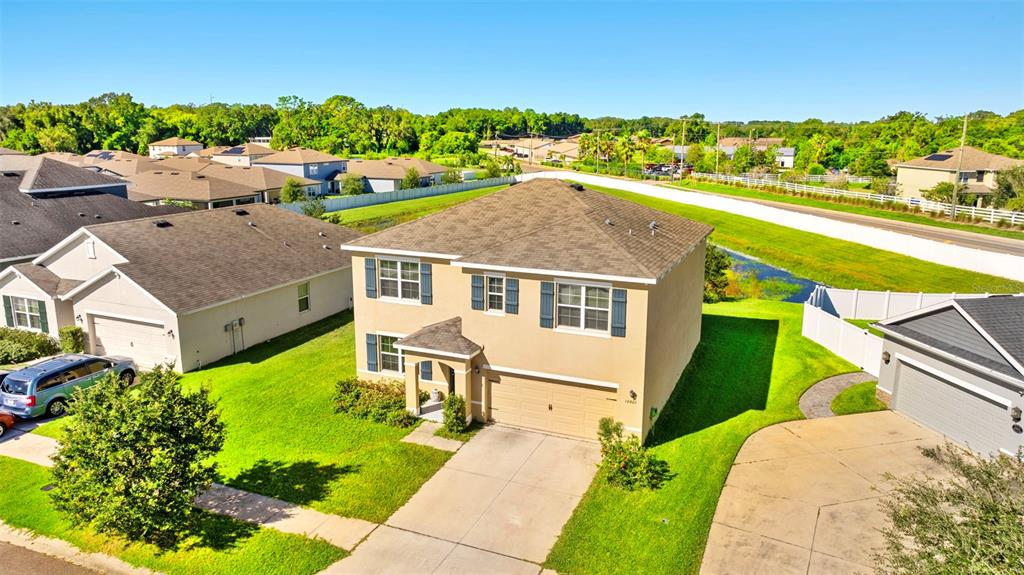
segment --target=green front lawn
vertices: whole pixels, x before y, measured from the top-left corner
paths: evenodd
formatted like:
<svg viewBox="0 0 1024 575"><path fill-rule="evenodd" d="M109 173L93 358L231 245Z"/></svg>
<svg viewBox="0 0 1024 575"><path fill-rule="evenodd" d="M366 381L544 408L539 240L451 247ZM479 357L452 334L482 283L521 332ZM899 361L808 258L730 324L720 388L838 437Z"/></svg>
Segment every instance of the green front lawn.
<svg viewBox="0 0 1024 575"><path fill-rule="evenodd" d="M64 540L83 550L113 555L129 563L172 575L177 574L232 575L242 573L313 575L346 555L344 551L325 542L258 527L232 519L203 512L197 514L192 524L183 526L188 535L184 543L175 549L164 550L149 544L131 543L84 528L75 527L53 508L48 494L40 489L52 482L49 470L35 464L0 456L0 476L4 485L0 491L0 518L9 525L30 530L40 535Z"/></svg>
<svg viewBox="0 0 1024 575"><path fill-rule="evenodd" d="M225 483L238 488L264 494L333 514L382 522L406 502L451 456L448 452L398 441L410 431L334 413L332 400L336 381L355 374L355 345L351 312L345 312L253 347L184 377L183 386L194 388L209 384L226 426L226 441L218 461ZM60 419L36 430L46 435L59 435Z"/></svg>
<svg viewBox="0 0 1024 575"><path fill-rule="evenodd" d="M610 188L588 185L587 187L642 204L662 211L709 224L716 228L710 240L720 245L755 257L770 265L785 269L796 275L829 285L850 289L972 293L976 292L1013 293L1024 291L1024 283L932 263L902 255L742 216Z"/></svg>
<svg viewBox="0 0 1024 575"><path fill-rule="evenodd" d="M835 397L830 405L832 412L836 415L844 415L884 410L888 407L876 398L875 391L877 382L869 381L850 386Z"/></svg>
<svg viewBox="0 0 1024 575"><path fill-rule="evenodd" d="M672 187L680 187L705 192L751 199L764 200L805 206L930 226L1024 240L1024 232L981 225L977 225L935 218L919 213L897 211L884 209L875 205L865 205L847 204L821 197L804 197L769 191L762 189L745 188L710 182L687 180L682 183L672 183Z"/></svg>
<svg viewBox="0 0 1024 575"><path fill-rule="evenodd" d="M846 322L866 330L873 335L881 338L885 335L880 331L870 325L875 323L879 320L869 319L855 319L843 318Z"/></svg>
<svg viewBox="0 0 1024 575"><path fill-rule="evenodd" d="M470 200L478 198L508 187L507 185L499 185L455 193L374 205L334 212L322 216L325 220L352 228L364 233L372 233L402 223L420 218Z"/></svg>
<svg viewBox="0 0 1024 575"><path fill-rule="evenodd" d="M774 423L803 418L797 403L801 394L817 381L836 374L855 371L855 367L801 336L802 310L800 304L749 300L704 306L701 342L648 440L655 454L669 462L672 478L658 491L626 492L597 481L591 485L545 563L560 573L644 575L697 573L718 499L731 465L744 440L755 431Z"/></svg>

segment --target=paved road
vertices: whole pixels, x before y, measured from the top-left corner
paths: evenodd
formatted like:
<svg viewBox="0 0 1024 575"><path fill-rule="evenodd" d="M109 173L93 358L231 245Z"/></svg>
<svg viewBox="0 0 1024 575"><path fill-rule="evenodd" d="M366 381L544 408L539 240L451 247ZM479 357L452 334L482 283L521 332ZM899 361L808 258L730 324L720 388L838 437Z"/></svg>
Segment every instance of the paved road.
<svg viewBox="0 0 1024 575"><path fill-rule="evenodd" d="M957 230L849 213L826 209L766 200L755 199L725 194L714 194L685 187L686 191L708 195L718 195L761 204L797 212L825 217L839 221L864 225L895 232L911 235L925 239L972 248L1020 256L1024 256L1024 241Z"/></svg>
<svg viewBox="0 0 1024 575"><path fill-rule="evenodd" d="M99 572L84 568L43 554L6 543L0 541L0 571L7 573L30 574L65 575L98 575Z"/></svg>

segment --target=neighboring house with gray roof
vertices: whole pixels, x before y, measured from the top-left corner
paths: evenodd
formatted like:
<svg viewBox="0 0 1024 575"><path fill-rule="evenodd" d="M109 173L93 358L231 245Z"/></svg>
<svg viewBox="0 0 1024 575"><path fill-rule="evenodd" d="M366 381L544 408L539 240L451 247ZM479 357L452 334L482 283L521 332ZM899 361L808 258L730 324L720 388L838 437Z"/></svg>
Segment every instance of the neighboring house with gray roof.
<svg viewBox="0 0 1024 575"><path fill-rule="evenodd" d="M1024 296L992 296L987 298L955 299L881 321L874 325L885 335L882 363L878 386L882 392L890 394L893 407L954 440L982 453L993 454L1000 452L1015 454L1024 444L1021 413L1024 408Z"/></svg>
<svg viewBox="0 0 1024 575"><path fill-rule="evenodd" d="M272 206L259 204L236 208L193 211L123 222L88 226L75 231L29 263L18 264L0 272L0 293L3 299L6 326L55 334L61 326L76 325L86 330L89 353L129 356L144 368L170 361L178 371L188 371L352 307L351 258L340 246L359 237L358 232Z"/></svg>
<svg viewBox="0 0 1024 575"><path fill-rule="evenodd" d="M0 156L0 265L0 269L13 264L31 260L80 227L97 223L112 222L182 211L170 206L152 207L125 199L125 182L41 156ZM14 163L11 158L20 159Z"/></svg>
<svg viewBox="0 0 1024 575"><path fill-rule="evenodd" d="M614 417L634 433L645 437L666 403L700 338L705 243L712 227L565 182L537 179L350 242L343 247L353 253L357 374L367 379L398 379L405 382L407 406L415 414L431 413L437 404L419 404L420 389L464 396L470 417L563 434L594 438L601 417Z"/></svg>
<svg viewBox="0 0 1024 575"><path fill-rule="evenodd" d="M415 170L419 176L418 187L425 187L441 183L443 174L449 169L444 166L417 158L399 158L395 157L379 160L352 159L347 162L347 173L338 174L335 179L340 180L346 177L362 177L365 191L376 193L393 191L401 189L405 177L410 169Z"/></svg>
<svg viewBox="0 0 1024 575"><path fill-rule="evenodd" d="M320 182L320 194L333 193L339 189L340 184L336 177L347 172L347 160L320 151L297 147L253 159L251 165L255 167L261 167L279 171L298 177L313 180Z"/></svg>

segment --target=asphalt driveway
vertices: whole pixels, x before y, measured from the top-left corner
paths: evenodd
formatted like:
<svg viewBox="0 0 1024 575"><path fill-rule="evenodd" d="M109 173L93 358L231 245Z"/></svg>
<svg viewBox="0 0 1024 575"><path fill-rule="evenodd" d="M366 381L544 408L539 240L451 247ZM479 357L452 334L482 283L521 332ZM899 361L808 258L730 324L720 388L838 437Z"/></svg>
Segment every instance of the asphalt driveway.
<svg viewBox="0 0 1024 575"><path fill-rule="evenodd" d="M435 573L536 574L561 531L594 476L599 458L599 446L595 443L493 425L485 428L459 450L410 500L354 550L351 556L333 565L325 572L332 574Z"/></svg>
<svg viewBox="0 0 1024 575"><path fill-rule="evenodd" d="M902 476L913 474L937 476L942 471L921 455L919 448L942 444L942 436L893 411L789 422L771 426L752 435L739 452L719 501L700 572L704 575L744 573L819 575L872 574L872 553L883 544L879 530L886 521L877 504L892 486L883 474Z"/></svg>

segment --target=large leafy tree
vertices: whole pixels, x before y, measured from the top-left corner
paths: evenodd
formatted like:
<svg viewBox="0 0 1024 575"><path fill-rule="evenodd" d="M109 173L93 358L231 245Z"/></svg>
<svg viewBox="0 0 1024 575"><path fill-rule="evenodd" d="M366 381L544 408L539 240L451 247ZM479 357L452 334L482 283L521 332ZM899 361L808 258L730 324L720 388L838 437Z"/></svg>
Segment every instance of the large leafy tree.
<svg viewBox="0 0 1024 575"><path fill-rule="evenodd" d="M1024 198L1024 166L1018 166L1011 169L1003 170L997 173L996 178L996 188L991 198L995 207L1004 207L1010 203L1017 205L1019 200Z"/></svg>
<svg viewBox="0 0 1024 575"><path fill-rule="evenodd" d="M194 497L210 486L217 474L213 458L223 446L223 428L214 403L205 389L184 393L180 385L180 376L166 366L139 375L139 385L130 388L129 382L111 374L94 387L76 393L67 427L54 460L53 474L55 487L51 492L55 507L66 514L74 523L127 537L166 546L175 544L193 510Z"/></svg>

